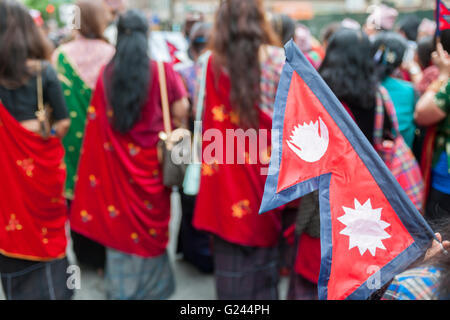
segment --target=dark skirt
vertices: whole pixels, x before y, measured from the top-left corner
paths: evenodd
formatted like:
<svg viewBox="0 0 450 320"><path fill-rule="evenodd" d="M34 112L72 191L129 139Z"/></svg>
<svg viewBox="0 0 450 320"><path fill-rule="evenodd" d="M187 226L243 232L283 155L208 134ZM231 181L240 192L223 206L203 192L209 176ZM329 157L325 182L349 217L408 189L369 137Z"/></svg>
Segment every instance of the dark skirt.
<svg viewBox="0 0 450 320"><path fill-rule="evenodd" d="M249 247L233 244L218 237L214 237L213 254L214 258L215 276L217 296L218 300L278 300L279 264L279 254L278 247L270 248L265 248Z"/></svg>
<svg viewBox="0 0 450 320"><path fill-rule="evenodd" d="M189 196L181 193L182 212L177 251L182 253L185 260L196 267L200 271L206 273L213 273L213 259L211 251L211 238L210 234L198 230L193 227L192 222L196 197L194 196Z"/></svg>
<svg viewBox="0 0 450 320"><path fill-rule="evenodd" d="M19 259L11 258L0 255L0 267L1 279L4 292L7 300L70 300L73 295L73 290L69 289L67 283L70 274L67 273L69 264L67 258L59 259L47 262L35 262Z"/></svg>
<svg viewBox="0 0 450 320"><path fill-rule="evenodd" d="M289 287L287 296L287 300L318 300L318 288L317 284L315 284L304 278L300 275L292 271L290 278Z"/></svg>
<svg viewBox="0 0 450 320"><path fill-rule="evenodd" d="M169 298L175 291L175 281L170 260L167 253L157 257L148 258L144 258L128 254L109 248L107 248L106 281L106 288L107 298L111 300L164 300Z"/></svg>
<svg viewBox="0 0 450 320"><path fill-rule="evenodd" d="M296 248L294 244L290 244L283 234L280 237L279 248L280 254L279 254L281 273L282 275L287 276L295 260L296 254ZM299 208L286 207L281 214L282 220L282 227L283 233L296 222L297 213Z"/></svg>
<svg viewBox="0 0 450 320"><path fill-rule="evenodd" d="M81 268L86 268L97 271L105 269L106 259L106 249L103 245L88 238L72 230L70 231L73 247L73 249L77 262ZM72 202L71 200L67 200L68 206L70 210Z"/></svg>
<svg viewBox="0 0 450 320"><path fill-rule="evenodd" d="M71 231L71 237L73 245L73 250L76 257L77 262L81 268L85 268L97 271L105 269L106 259L106 250L104 246L72 230Z"/></svg>

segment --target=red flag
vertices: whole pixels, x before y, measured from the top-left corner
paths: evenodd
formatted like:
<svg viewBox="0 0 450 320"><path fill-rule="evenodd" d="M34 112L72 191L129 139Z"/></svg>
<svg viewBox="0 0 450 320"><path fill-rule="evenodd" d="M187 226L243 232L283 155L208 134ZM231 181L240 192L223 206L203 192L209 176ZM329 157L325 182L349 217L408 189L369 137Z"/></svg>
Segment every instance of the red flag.
<svg viewBox="0 0 450 320"><path fill-rule="evenodd" d="M175 45L170 42L166 40L167 45L169 52L169 54L171 58L171 63L174 65L180 63L181 61L176 55L179 50Z"/></svg>
<svg viewBox="0 0 450 320"><path fill-rule="evenodd" d="M404 270L425 251L433 236L432 231L366 138L322 79L291 40L286 46L287 59L279 85L274 113L272 139L272 157L260 212L268 211L313 191L319 189L321 229L321 264L319 280L319 299L367 299L373 292L392 279L395 274Z"/></svg>
<svg viewBox="0 0 450 320"><path fill-rule="evenodd" d="M447 7L441 0L437 0L436 13L437 31L438 33L443 30L450 29L450 11Z"/></svg>

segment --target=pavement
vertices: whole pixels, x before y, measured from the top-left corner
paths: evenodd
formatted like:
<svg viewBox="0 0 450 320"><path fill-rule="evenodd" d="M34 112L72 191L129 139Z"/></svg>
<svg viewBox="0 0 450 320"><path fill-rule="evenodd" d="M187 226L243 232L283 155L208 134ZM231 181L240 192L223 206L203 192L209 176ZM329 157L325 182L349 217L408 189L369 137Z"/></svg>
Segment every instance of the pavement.
<svg viewBox="0 0 450 320"><path fill-rule="evenodd" d="M168 251L174 271L176 287L174 294L170 298L170 300L216 300L214 277L210 274L203 274L190 264L185 261L179 256L176 255L177 237L180 223L181 213L180 207L176 205L172 205L172 209L170 227L171 238L168 247ZM87 270L81 270L81 288L75 291L74 300L106 300L103 278L93 271ZM281 277L279 287L280 299L284 300L287 294L288 282L288 277ZM70 239L67 252L68 259L72 263L76 260L71 246ZM0 282L0 300L5 300L5 298ZM171 203L178 203L176 196Z"/></svg>

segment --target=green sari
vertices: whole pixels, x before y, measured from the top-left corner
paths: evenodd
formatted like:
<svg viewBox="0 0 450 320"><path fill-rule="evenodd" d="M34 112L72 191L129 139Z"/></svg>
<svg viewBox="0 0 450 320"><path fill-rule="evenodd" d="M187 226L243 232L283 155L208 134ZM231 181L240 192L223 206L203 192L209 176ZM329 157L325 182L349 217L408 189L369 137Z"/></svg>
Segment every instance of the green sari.
<svg viewBox="0 0 450 320"><path fill-rule="evenodd" d="M65 187L65 196L68 200L73 198L74 187L77 177L77 170L85 131L85 127L89 104L91 99L92 91L81 78L73 65L63 51L59 51L57 55L56 66L58 74L63 90L67 107L70 115L71 123L68 133L63 139L63 143L65 150L65 162L67 170L67 175Z"/></svg>

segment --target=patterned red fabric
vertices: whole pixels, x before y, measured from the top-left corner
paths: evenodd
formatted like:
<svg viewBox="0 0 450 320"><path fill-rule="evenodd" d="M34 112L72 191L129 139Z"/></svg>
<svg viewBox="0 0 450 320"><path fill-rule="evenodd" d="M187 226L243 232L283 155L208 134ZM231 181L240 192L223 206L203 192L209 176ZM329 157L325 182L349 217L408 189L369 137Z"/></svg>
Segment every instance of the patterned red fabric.
<svg viewBox="0 0 450 320"><path fill-rule="evenodd" d="M108 247L130 254L134 254L143 257L152 257L161 255L165 252L169 238L168 229L170 214L170 190L163 186L160 166L157 157L156 142L149 146L140 144L134 139L132 134L121 134L113 130L108 120L112 114L108 111L102 75L98 81L88 112L88 121L78 173L78 179L75 189L75 194L70 217L72 229L77 232Z"/></svg>
<svg viewBox="0 0 450 320"><path fill-rule="evenodd" d="M63 162L64 150L59 139L54 136L45 141L40 136L25 129L10 115L4 106L0 102L0 145L2 150L0 157L0 253L10 257L28 260L42 261L55 259L65 256L67 242L65 230L65 226L67 219L67 209L63 195L63 190L66 173Z"/></svg>
<svg viewBox="0 0 450 320"><path fill-rule="evenodd" d="M400 133L398 126L398 122L393 104L386 89L380 86L380 91L377 97L377 102L375 118L374 147L402 188L419 211L423 214L424 193L424 183L420 168L412 152L406 144ZM392 144L385 145L383 139L383 127L384 115L383 106L385 106L386 111L390 118L396 135Z"/></svg>
<svg viewBox="0 0 450 320"><path fill-rule="evenodd" d="M230 78L222 72L216 82L216 75L212 63L213 56L209 62L206 81L206 92L203 125L204 132L202 174L193 223L196 228L210 232L232 243L245 246L264 247L276 246L281 234L281 215L274 211L260 215L258 214L264 190L266 176L260 170L268 166L261 163L267 163L270 158L270 150L272 118L260 110L259 126L267 133L266 137L259 135L256 155L252 154L247 138L245 148L235 140L232 147L224 148L231 139L227 139L226 129L239 130L239 117L232 107L229 100L230 86ZM213 159L205 159L209 152L214 146L218 146ZM234 164L226 164L227 156L234 159ZM261 139L267 140L267 148L261 147ZM215 133L223 138L223 142L217 141ZM211 142L207 142L209 134L213 134ZM241 164L237 164L239 158L243 160Z"/></svg>
<svg viewBox="0 0 450 320"><path fill-rule="evenodd" d="M436 11L439 13L439 17L437 17L437 24L439 28L439 31L450 29L450 23L448 20L449 14L450 16L450 11L445 4L441 1L439 1L439 10Z"/></svg>

